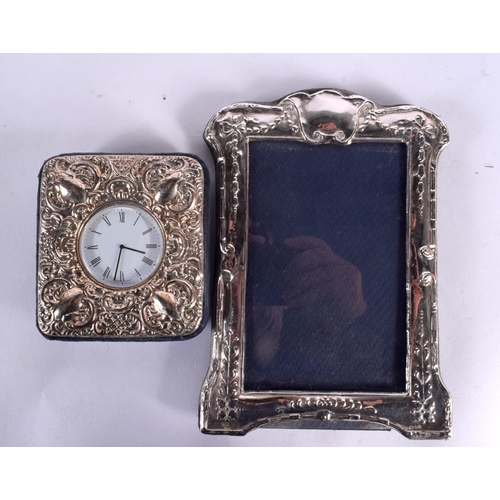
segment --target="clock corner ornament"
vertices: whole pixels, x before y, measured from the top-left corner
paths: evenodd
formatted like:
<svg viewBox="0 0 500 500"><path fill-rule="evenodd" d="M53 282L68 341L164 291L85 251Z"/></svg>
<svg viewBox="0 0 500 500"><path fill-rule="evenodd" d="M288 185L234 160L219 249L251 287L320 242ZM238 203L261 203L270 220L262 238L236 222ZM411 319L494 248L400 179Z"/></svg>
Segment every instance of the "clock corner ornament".
<svg viewBox="0 0 500 500"><path fill-rule="evenodd" d="M193 155L175 154L153 155L132 155L76 154L57 156L46 161L40 174L38 232L37 310L38 326L42 334L51 339L84 340L173 340L190 338L202 330L207 320L207 266L206 241L208 172L202 161Z"/></svg>

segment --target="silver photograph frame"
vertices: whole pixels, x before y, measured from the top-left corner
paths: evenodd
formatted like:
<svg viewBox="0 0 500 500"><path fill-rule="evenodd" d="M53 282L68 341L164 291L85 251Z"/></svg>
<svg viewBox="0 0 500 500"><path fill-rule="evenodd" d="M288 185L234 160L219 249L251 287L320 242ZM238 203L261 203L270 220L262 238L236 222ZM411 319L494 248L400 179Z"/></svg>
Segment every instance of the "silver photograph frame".
<svg viewBox="0 0 500 500"><path fill-rule="evenodd" d="M205 137L213 155L216 167L217 232L216 236L215 303L210 366L202 388L200 403L200 427L203 433L242 435L257 427L286 428L364 429L396 430L411 439L445 439L451 436L451 398L439 375L438 334L436 218L436 171L439 154L449 141L448 130L439 117L424 109L410 105L381 106L366 98L344 90L316 89L293 93L271 103L244 102L228 106L215 115L207 125ZM404 142L407 147L406 237L406 386L403 392L391 393L335 391L244 391L245 305L248 236L249 140L297 140L307 144L341 144L347 146L364 141L379 142ZM316 118L324 113L341 118L343 126L331 129L318 127Z"/></svg>

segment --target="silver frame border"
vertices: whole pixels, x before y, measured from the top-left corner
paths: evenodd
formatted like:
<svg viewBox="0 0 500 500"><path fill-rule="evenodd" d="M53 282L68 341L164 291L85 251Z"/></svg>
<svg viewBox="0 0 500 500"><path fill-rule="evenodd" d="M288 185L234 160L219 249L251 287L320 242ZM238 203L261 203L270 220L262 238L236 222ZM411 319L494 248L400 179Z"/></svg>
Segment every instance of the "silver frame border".
<svg viewBox="0 0 500 500"><path fill-rule="evenodd" d="M216 264L215 313L213 329L210 367L203 385L200 400L200 427L202 432L241 435L259 426L293 428L395 429L411 439L445 439L451 436L451 398L441 379L438 358L436 208L436 171L439 154L449 141L448 129L436 115L424 109L409 105L382 106L349 91L332 89L315 89L293 93L271 103L243 102L224 108L211 119L205 130L205 137L216 162L217 235L218 259ZM253 139L295 140L313 144L336 143L346 145L362 141L397 141L406 143L408 152L407 177L407 319L406 389L404 393L370 393L279 391L245 392L243 357L245 329L244 307L245 301L248 221L248 142ZM323 129L313 126L314 118L320 115L343 117L342 127Z"/></svg>

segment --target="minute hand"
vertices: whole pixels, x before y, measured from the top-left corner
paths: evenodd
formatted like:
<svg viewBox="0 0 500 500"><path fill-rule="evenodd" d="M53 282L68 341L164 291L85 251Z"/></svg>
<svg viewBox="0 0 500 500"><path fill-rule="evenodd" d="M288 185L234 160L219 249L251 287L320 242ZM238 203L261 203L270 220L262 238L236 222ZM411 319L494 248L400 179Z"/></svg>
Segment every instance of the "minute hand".
<svg viewBox="0 0 500 500"><path fill-rule="evenodd" d="M120 249L117 263L114 276L114 281L116 281L116 277L118 270L119 265L122 251L124 247L123 245L120 245Z"/></svg>
<svg viewBox="0 0 500 500"><path fill-rule="evenodd" d="M140 253L145 254L146 252L136 249L131 248L126 246L122 246L123 249L126 249L134 251Z"/></svg>

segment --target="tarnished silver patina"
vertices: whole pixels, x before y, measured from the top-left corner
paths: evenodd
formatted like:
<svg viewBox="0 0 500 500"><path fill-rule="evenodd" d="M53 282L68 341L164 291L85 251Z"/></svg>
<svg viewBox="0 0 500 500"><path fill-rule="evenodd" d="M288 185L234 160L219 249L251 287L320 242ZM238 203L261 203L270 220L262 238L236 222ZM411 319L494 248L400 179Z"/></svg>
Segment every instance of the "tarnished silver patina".
<svg viewBox="0 0 500 500"><path fill-rule="evenodd" d="M52 158L45 163L40 174L37 289L38 327L45 336L56 339L125 340L162 340L186 338L196 333L203 324L205 305L205 252L204 241L205 173L200 162L195 157L178 155L66 155ZM78 239L85 221L104 206L123 203L142 208L150 212L159 223L166 246L165 253L153 276L140 285L119 289L106 286L92 279L82 264L78 251Z"/></svg>
<svg viewBox="0 0 500 500"><path fill-rule="evenodd" d="M297 92L271 103L239 103L223 109L212 118L205 131L205 138L212 151L216 164L218 207L218 261L216 271L216 301L210 367L202 389L200 405L200 428L207 433L243 434L256 427L379 429L396 429L410 439L447 439L451 432L451 399L440 377L438 358L437 286L436 279L436 169L439 154L449 140L447 128L436 115L421 108L409 105L381 106L363 97L343 90L320 89ZM245 305L248 233L249 140L261 139L296 140L311 144L349 144L362 141L399 141L407 144L408 158L407 166L406 311L406 390L400 393L378 393L274 391L244 392ZM339 126L325 127L324 116L331 116Z"/></svg>

